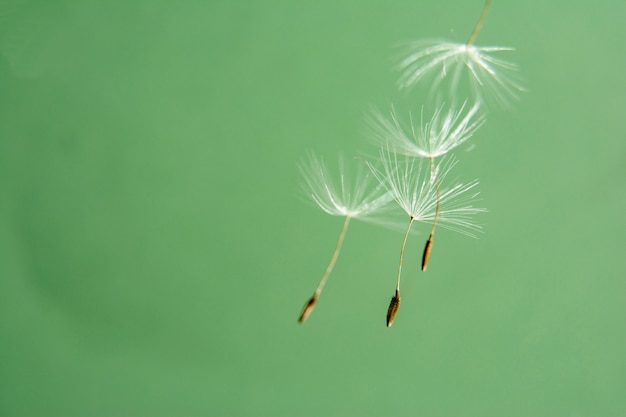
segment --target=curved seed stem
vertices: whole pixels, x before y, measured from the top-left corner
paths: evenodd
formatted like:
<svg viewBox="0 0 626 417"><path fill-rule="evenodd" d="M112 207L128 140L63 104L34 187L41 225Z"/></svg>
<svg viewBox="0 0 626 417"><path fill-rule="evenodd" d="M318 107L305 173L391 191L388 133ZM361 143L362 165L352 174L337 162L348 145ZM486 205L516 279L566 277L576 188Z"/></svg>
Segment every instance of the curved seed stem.
<svg viewBox="0 0 626 417"><path fill-rule="evenodd" d="M337 260L346 234L351 217L348 215L346 217L341 231L334 251L330 261L323 275L318 284L312 297L306 303L302 311L298 321L301 323L305 321L311 313L317 301L329 276L332 271Z"/></svg>
<svg viewBox="0 0 626 417"><path fill-rule="evenodd" d="M342 246L348 227L351 218L350 216L346 216L342 229L339 236L338 241L330 261L316 289L316 293L320 294L336 262Z"/></svg>
<svg viewBox="0 0 626 417"><path fill-rule="evenodd" d="M406 231L403 243L401 248L400 257L399 267L397 280L396 291L399 291L400 287L401 272L402 268L403 255L406 243L410 230L412 224L414 220L414 216L411 216L409 224Z"/></svg>
<svg viewBox="0 0 626 417"><path fill-rule="evenodd" d="M392 298L388 308L386 319L387 327L391 326L400 306L400 283L402 266L403 256L404 251L406 243L414 218L415 217L411 216L405 235L401 249L396 289L395 294Z"/></svg>
<svg viewBox="0 0 626 417"><path fill-rule="evenodd" d="M491 2L491 0L486 0L482 11L478 21L475 26L468 40L466 45L471 47L473 43L480 30L481 29L488 12Z"/></svg>
<svg viewBox="0 0 626 417"><path fill-rule="evenodd" d="M430 158L431 164L431 181L435 180L436 191L437 195L436 210L434 219L430 234L425 246L423 253L422 260L422 271L426 270L430 254L432 247L433 239L438 220L439 215L440 211L441 200L440 193L440 186L436 170L434 163L434 158L432 157Z"/></svg>

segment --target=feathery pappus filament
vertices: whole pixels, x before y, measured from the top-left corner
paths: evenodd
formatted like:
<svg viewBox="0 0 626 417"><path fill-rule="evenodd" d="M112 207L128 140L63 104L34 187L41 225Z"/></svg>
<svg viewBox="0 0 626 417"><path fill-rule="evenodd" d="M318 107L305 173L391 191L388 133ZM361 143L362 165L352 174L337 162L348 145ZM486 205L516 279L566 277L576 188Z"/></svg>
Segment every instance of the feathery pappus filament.
<svg viewBox="0 0 626 417"><path fill-rule="evenodd" d="M330 171L323 159L310 152L306 160L299 165L303 180L302 188L308 198L329 215L344 217L344 222L336 245L330 260L312 296L305 304L298 320L301 324L310 316L335 265L339 256L351 218L375 222L380 221L377 215L381 214L392 200L392 196L382 185L378 183L362 161L358 160L355 169L346 173L345 160L340 156L337 171Z"/></svg>
<svg viewBox="0 0 626 417"><path fill-rule="evenodd" d="M513 51L513 47L497 46L476 46L474 42L484 23L492 0L486 0L480 16L467 42L462 43L436 39L415 41L408 44L406 55L400 60L396 68L401 74L397 84L401 90L409 90L422 83L429 88L431 97L442 91L448 90L448 100L454 100L459 94L466 86L477 101L494 103L502 107L509 107L512 101L517 101L526 90L520 79L518 66L504 59L494 56L498 53ZM467 80L467 85L460 86L463 78Z"/></svg>
<svg viewBox="0 0 626 417"><path fill-rule="evenodd" d="M401 248L396 288L399 295L404 250L413 222L434 222L436 218L442 227L472 236L480 227L472 219L474 215L484 211L484 209L472 206L479 194L471 192L478 183L474 181L467 184L457 183L451 186L446 185L446 179L456 163L454 159L448 158L432 168L422 159L400 156L389 147L382 149L380 155L381 168L370 164L370 168L376 177L392 195L397 204L409 215L409 221ZM432 242L432 237L423 256L422 264L427 262ZM432 175L433 168L437 175L438 181L434 181Z"/></svg>

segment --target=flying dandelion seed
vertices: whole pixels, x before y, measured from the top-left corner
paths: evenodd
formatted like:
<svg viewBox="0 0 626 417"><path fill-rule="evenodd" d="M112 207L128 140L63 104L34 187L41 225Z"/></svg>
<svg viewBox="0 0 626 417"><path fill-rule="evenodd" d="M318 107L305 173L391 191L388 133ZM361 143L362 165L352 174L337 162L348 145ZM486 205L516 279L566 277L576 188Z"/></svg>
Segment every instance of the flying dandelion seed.
<svg viewBox="0 0 626 417"><path fill-rule="evenodd" d="M394 108L391 109L389 119L376 109L372 110L372 115L367 121L371 131L373 141L385 147L388 142L392 146L395 152L403 155L424 158L436 158L444 155L462 144L472 137L477 130L484 124L485 118L484 114L479 114L480 102L476 102L470 107L466 101L457 107L453 105L447 108L443 105L436 108L431 117L425 120L423 107L421 111L419 126L414 122L412 114L409 114L409 122L408 126L402 122Z"/></svg>
<svg viewBox="0 0 626 417"><path fill-rule="evenodd" d="M454 100L460 87L462 78L467 78L467 86L477 101L488 102L494 101L503 107L509 107L511 102L519 99L522 93L526 91L520 80L518 73L519 69L517 65L494 55L501 52L514 51L513 47L493 46L480 47L473 44L485 20L491 1L487 0L480 17L471 35L466 43L461 43L442 40L423 40L410 43L407 48L407 54L399 63L396 68L401 74L398 83L399 88L403 90L410 90L423 81L430 86L431 95L440 90L442 83L447 82L448 95Z"/></svg>
<svg viewBox="0 0 626 417"><path fill-rule="evenodd" d="M479 47L474 44L489 11L491 0L486 0L480 16L467 42L461 43L444 40L429 40L413 42L397 65L400 75L398 83L401 90L409 90L425 84L430 91L433 111L422 109L417 124L409 112L408 122L403 122L392 106L389 117L374 109L368 121L374 142L381 146L380 161L373 163L357 165L356 176L345 176L344 159L340 159L338 172L330 173L323 160L310 153L307 160L299 166L304 179L303 188L310 199L329 215L344 217L344 221L338 240L328 265L313 294L305 304L298 320L303 323L312 312L337 260L352 218L396 225L387 211L392 200L410 217L401 246L395 291L387 308L386 327L392 326L401 305L400 286L404 254L413 223L431 223L431 229L422 252L421 269L426 270L433 251L434 235L439 226L474 238L481 229L473 217L487 210L475 206L479 194L476 190L478 180L463 183L450 179L450 174L457 162L449 153L472 138L485 121L484 109L493 102L505 108L527 91L520 80L518 66L502 58L502 54L513 51L512 47L496 46Z"/></svg>
<svg viewBox="0 0 626 417"><path fill-rule="evenodd" d="M407 156L429 159L431 168L431 180L435 186L437 201L431 232L424 248L422 260L422 271L426 270L432 247L434 235L437 226L441 202L440 189L440 181L436 172L435 158L441 157L470 139L478 128L483 124L485 119L484 115L478 113L481 102L477 102L469 108L466 101L457 108L451 105L446 112L443 105L437 108L428 120L424 122L424 109L422 108L420 125L416 126L411 115L409 127L402 124L393 107L389 119L375 109L369 122L375 142L391 145L396 153Z"/></svg>
<svg viewBox="0 0 626 417"><path fill-rule="evenodd" d="M323 160L310 152L307 159L299 167L304 180L302 187L307 196L324 211L330 215L345 217L344 223L330 261L311 298L306 303L299 317L299 322L304 322L313 310L328 278L338 258L351 218L375 222L384 222L379 215L384 212L393 198L383 185L377 182L364 163L357 164L353 177L346 174L344 158L339 158L339 165L336 177L330 172Z"/></svg>
<svg viewBox="0 0 626 417"><path fill-rule="evenodd" d="M442 227L474 237L480 228L473 220L473 216L486 210L472 206L478 197L478 193L473 191L479 181L473 181L467 184L458 183L452 186L440 187L440 183L445 183L448 176L456 162L453 158L447 158L434 168L439 182L432 181L432 169L422 159L400 156L389 147L382 149L380 156L382 167L378 168L369 163L371 170L378 180L392 195L397 204L402 208L409 217L409 221L401 248L395 295L392 299L387 313L387 327L391 326L399 308L400 302L400 284L404 251L413 222L432 222L438 219Z"/></svg>

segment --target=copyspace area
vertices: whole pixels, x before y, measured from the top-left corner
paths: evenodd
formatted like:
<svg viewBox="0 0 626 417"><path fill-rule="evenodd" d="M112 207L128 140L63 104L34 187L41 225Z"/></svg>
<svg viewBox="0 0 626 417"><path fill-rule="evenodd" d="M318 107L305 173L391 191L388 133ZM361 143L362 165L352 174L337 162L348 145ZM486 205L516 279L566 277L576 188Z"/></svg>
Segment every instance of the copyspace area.
<svg viewBox="0 0 626 417"><path fill-rule="evenodd" d="M459 153L459 177L480 180L483 231L477 240L440 229L426 273L418 267L430 225L419 223L405 250L402 308L391 328L385 327L385 315L396 279L402 231L355 222L314 314L301 326L296 319L329 260L343 221L326 214L300 196L298 164L310 149L332 160L338 153L375 155L378 151L367 139L365 116L373 105L385 110L394 102L418 107L421 97L398 92L393 68L400 42L426 38L467 39L484 2L431 2L147 1L123 2L0 0L0 416L618 416L626 414L626 259L626 143L624 139L626 6L617 2L494 2L476 44L515 46L508 58L518 64L529 91L509 109L491 108L485 124Z"/></svg>

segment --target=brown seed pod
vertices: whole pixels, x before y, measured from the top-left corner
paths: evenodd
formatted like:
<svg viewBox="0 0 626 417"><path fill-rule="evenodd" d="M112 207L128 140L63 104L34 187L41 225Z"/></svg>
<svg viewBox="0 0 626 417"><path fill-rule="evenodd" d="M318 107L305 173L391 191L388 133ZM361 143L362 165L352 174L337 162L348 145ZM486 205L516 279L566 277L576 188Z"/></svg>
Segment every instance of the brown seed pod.
<svg viewBox="0 0 626 417"><path fill-rule="evenodd" d="M305 305L298 320L299 323L303 323L308 317L312 311L316 303L317 299L317 294L314 294L308 301Z"/></svg>
<svg viewBox="0 0 626 417"><path fill-rule="evenodd" d="M400 306L400 294L399 289L396 289L396 291L395 296L392 297L388 310L386 320L387 327L391 326L395 317Z"/></svg>
<svg viewBox="0 0 626 417"><path fill-rule="evenodd" d="M431 232L428 240L427 241L423 252L422 263L422 271L425 271L427 266L430 254L432 247L432 240L433 236Z"/></svg>

